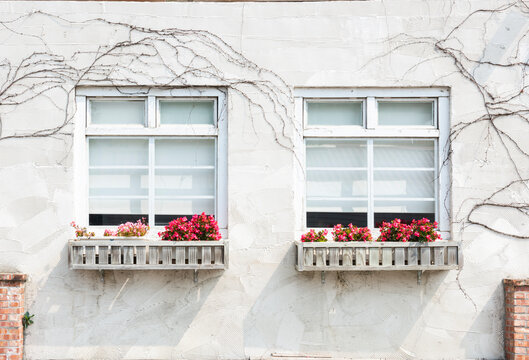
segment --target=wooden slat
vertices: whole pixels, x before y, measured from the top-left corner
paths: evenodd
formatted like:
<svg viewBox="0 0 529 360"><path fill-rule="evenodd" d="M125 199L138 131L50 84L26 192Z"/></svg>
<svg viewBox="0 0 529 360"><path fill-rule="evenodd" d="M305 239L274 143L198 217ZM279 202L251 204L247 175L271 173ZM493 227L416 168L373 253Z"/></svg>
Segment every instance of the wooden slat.
<svg viewBox="0 0 529 360"><path fill-rule="evenodd" d="M83 251L83 246L72 246L72 260L71 258L72 264L76 265L83 264L83 258L84 260Z"/></svg>
<svg viewBox="0 0 529 360"><path fill-rule="evenodd" d="M330 248L329 249L329 265L332 266L338 266L339 264L339 250L341 249L334 247Z"/></svg>
<svg viewBox="0 0 529 360"><path fill-rule="evenodd" d="M111 264L114 265L120 265L121 263L121 246L111 246Z"/></svg>
<svg viewBox="0 0 529 360"><path fill-rule="evenodd" d="M393 261L393 249L390 247L384 247L386 248L382 248L382 266L391 266Z"/></svg>
<svg viewBox="0 0 529 360"><path fill-rule="evenodd" d="M185 252L186 248L184 247L178 247L176 248L175 249L175 259L176 264L185 264L186 262Z"/></svg>
<svg viewBox="0 0 529 360"><path fill-rule="evenodd" d="M380 258L380 253L379 248L371 247L369 249L369 266L379 266Z"/></svg>
<svg viewBox="0 0 529 360"><path fill-rule="evenodd" d="M366 249L364 248L357 248L355 252L356 254L356 267L361 266L366 266Z"/></svg>
<svg viewBox="0 0 529 360"><path fill-rule="evenodd" d="M89 265L92 265L96 263L95 260L96 250L95 246L86 246L85 248L86 258L85 263Z"/></svg>
<svg viewBox="0 0 529 360"><path fill-rule="evenodd" d="M458 253L458 248L453 246L447 248L447 265L454 265L458 264L458 256L457 251Z"/></svg>
<svg viewBox="0 0 529 360"><path fill-rule="evenodd" d="M407 249L408 255L408 266L413 266L418 265L418 249L415 247L411 247Z"/></svg>
<svg viewBox="0 0 529 360"><path fill-rule="evenodd" d="M325 266L326 264L326 255L327 249L323 248L317 248L316 251L316 266Z"/></svg>
<svg viewBox="0 0 529 360"><path fill-rule="evenodd" d="M308 266L310 267L314 265L314 249L309 247L310 248L304 248L304 253L303 260L304 266Z"/></svg>
<svg viewBox="0 0 529 360"><path fill-rule="evenodd" d="M420 248L420 255L421 265L424 266L430 266L431 262L431 249L428 247L424 248Z"/></svg>
<svg viewBox="0 0 529 360"><path fill-rule="evenodd" d="M149 264L152 265L158 265L160 260L159 252L160 248L161 247L155 246L149 246L148 252L149 254Z"/></svg>
<svg viewBox="0 0 529 360"><path fill-rule="evenodd" d="M188 252L188 263L191 264L198 264L197 249L197 247L189 247L187 248Z"/></svg>
<svg viewBox="0 0 529 360"><path fill-rule="evenodd" d="M211 251L211 247L207 246L205 246L201 248L202 250L201 259L202 259L201 263L204 264L211 264L212 262Z"/></svg>
<svg viewBox="0 0 529 360"><path fill-rule="evenodd" d="M172 248L167 246L163 246L162 249L162 264L167 265L172 264Z"/></svg>
<svg viewBox="0 0 529 360"><path fill-rule="evenodd" d="M342 251L342 266L347 267L349 267L353 265L353 249L351 248L343 248Z"/></svg>
<svg viewBox="0 0 529 360"><path fill-rule="evenodd" d="M127 265L133 264L134 262L134 247L130 246L125 246L122 248L123 254L123 263Z"/></svg>
<svg viewBox="0 0 529 360"><path fill-rule="evenodd" d="M396 248L394 249L395 261L395 265L398 266L403 266L405 263L405 248Z"/></svg>
<svg viewBox="0 0 529 360"><path fill-rule="evenodd" d="M146 263L146 246L137 246L136 249L136 264L141 265L147 264Z"/></svg>
<svg viewBox="0 0 529 360"><path fill-rule="evenodd" d="M109 260L108 258L109 252L109 247L105 245L106 246L99 246L98 249L98 263L102 265L107 265Z"/></svg>
<svg viewBox="0 0 529 360"><path fill-rule="evenodd" d="M438 247L434 248L434 264L437 265L444 265L444 260L445 248L443 247Z"/></svg>
<svg viewBox="0 0 529 360"><path fill-rule="evenodd" d="M223 261L225 260L223 256L223 248L219 246L215 246L215 264L222 264L226 263Z"/></svg>

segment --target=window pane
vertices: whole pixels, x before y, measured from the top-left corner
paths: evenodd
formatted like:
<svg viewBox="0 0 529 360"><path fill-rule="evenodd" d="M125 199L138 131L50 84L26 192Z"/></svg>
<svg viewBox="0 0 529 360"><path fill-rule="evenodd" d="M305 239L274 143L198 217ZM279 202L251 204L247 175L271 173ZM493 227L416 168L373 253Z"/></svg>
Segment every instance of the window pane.
<svg viewBox="0 0 529 360"><path fill-rule="evenodd" d="M93 139L89 139L89 165L92 166L148 166L148 140L144 139Z"/></svg>
<svg viewBox="0 0 529 360"><path fill-rule="evenodd" d="M167 139L161 140L157 139L155 142L156 146L155 155L155 162L156 166L196 167L199 166L215 166L215 139Z"/></svg>
<svg viewBox="0 0 529 360"><path fill-rule="evenodd" d="M164 225L174 218L203 213L215 215L215 139L156 139L155 145L155 225Z"/></svg>
<svg viewBox="0 0 529 360"><path fill-rule="evenodd" d="M374 171L374 191L375 199L378 197L400 197L404 198L409 197L434 198L435 194L435 190L434 171L420 171L407 170L403 171Z"/></svg>
<svg viewBox="0 0 529 360"><path fill-rule="evenodd" d="M407 140L374 140L374 164L375 168L434 168L434 140Z"/></svg>
<svg viewBox="0 0 529 360"><path fill-rule="evenodd" d="M148 199L116 199L109 198L105 199L101 198L90 198L89 203L89 225L118 225L128 221L135 222L142 218L148 219Z"/></svg>
<svg viewBox="0 0 529 360"><path fill-rule="evenodd" d="M129 169L122 168L118 169L89 169L89 196L104 196L108 197L117 196L132 196L136 197L141 196L148 196L148 169Z"/></svg>
<svg viewBox="0 0 529 360"><path fill-rule="evenodd" d="M306 161L308 169L315 167L320 168L333 168L354 167L367 168L367 145L366 140L343 140L321 139L306 139Z"/></svg>
<svg viewBox="0 0 529 360"><path fill-rule="evenodd" d="M160 100L159 104L160 106L160 122L162 125L169 124L214 124L214 100L200 101L195 100L191 101L182 101Z"/></svg>
<svg viewBox="0 0 529 360"><path fill-rule="evenodd" d="M322 101L311 101L306 103L307 107L307 125L314 125L338 126L347 125L353 125L362 126L363 124L362 107L362 102L342 101L330 101L326 102Z"/></svg>
<svg viewBox="0 0 529 360"><path fill-rule="evenodd" d="M214 215L215 211L215 203L214 199L157 199L155 202L155 225L160 226L165 225L174 219L185 216L189 219L194 214L200 214L204 212L209 215Z"/></svg>
<svg viewBox="0 0 529 360"><path fill-rule="evenodd" d="M434 124L433 118L434 114L433 108L434 102L418 102L378 101L378 124L384 126L433 126Z"/></svg>
<svg viewBox="0 0 529 360"><path fill-rule="evenodd" d="M366 141L317 139L306 140L307 182L307 227L331 227L338 223L345 224L353 223L358 226L367 226L367 158Z"/></svg>
<svg viewBox="0 0 529 360"><path fill-rule="evenodd" d="M91 124L132 124L145 125L145 101L141 100L90 100L91 112Z"/></svg>
<svg viewBox="0 0 529 360"><path fill-rule="evenodd" d="M402 199L394 201L384 200L375 200L374 204L375 210L374 219L375 223L375 227L380 227L382 221L391 221L396 218L399 218L407 223L411 222L414 219L418 219L427 218L433 222L435 219L435 201L413 201Z"/></svg>
<svg viewBox="0 0 529 360"><path fill-rule="evenodd" d="M155 169L155 192L156 196L209 196L213 197L215 192L215 169Z"/></svg>

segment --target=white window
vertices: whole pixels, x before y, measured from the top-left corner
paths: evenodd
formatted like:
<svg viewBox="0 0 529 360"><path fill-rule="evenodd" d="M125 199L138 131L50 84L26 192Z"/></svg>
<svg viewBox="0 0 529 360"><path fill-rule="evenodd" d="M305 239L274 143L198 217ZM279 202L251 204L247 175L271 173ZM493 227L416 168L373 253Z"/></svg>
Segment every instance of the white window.
<svg viewBox="0 0 529 360"><path fill-rule="evenodd" d="M174 218L203 213L215 216L221 229L225 229L227 208L226 127L225 94L218 90L206 89L150 90L146 94L137 89L128 89L124 92L112 89L80 88L77 92L76 103L77 107L76 118L74 167L76 176L76 220L81 224L106 227L145 218L151 226L163 226Z"/></svg>
<svg viewBox="0 0 529 360"><path fill-rule="evenodd" d="M320 228L331 227L336 224L352 224L373 229L378 228L382 221L390 221L396 218L408 221L425 217L439 222L444 238L448 238L449 225L448 168L446 161L449 126L449 94L447 89L371 89L336 90L301 89L296 91L296 108L300 123L303 123L305 176L305 224L306 228Z"/></svg>

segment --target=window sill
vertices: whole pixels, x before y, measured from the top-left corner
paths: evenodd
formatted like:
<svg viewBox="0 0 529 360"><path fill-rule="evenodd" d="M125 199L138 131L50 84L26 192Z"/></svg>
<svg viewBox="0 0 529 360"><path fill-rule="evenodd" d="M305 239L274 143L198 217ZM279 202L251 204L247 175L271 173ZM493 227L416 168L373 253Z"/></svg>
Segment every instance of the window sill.
<svg viewBox="0 0 529 360"><path fill-rule="evenodd" d="M98 270L181 270L188 269L192 270L219 269L228 269L228 255L229 251L228 240L212 241L170 241L150 240L146 238L81 238L69 241L69 263L70 269Z"/></svg>
<svg viewBox="0 0 529 360"><path fill-rule="evenodd" d="M444 240L428 243L404 242L400 243L392 242L305 242L296 241L296 270L301 271L369 271L392 270L414 270L418 271L429 270L450 270L459 269L463 264L462 252L458 242Z"/></svg>

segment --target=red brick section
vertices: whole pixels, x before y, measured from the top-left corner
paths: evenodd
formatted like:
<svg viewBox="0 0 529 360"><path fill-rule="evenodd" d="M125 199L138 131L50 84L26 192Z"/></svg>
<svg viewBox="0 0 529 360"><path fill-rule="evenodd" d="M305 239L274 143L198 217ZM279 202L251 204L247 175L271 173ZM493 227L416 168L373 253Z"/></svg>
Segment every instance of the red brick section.
<svg viewBox="0 0 529 360"><path fill-rule="evenodd" d="M504 279L505 313L505 327L504 336L505 360L529 360L529 279L523 280Z"/></svg>
<svg viewBox="0 0 529 360"><path fill-rule="evenodd" d="M23 328L21 319L24 313L24 292L25 282L28 277L24 274L12 274L0 273L0 360L22 360L23 356Z"/></svg>

